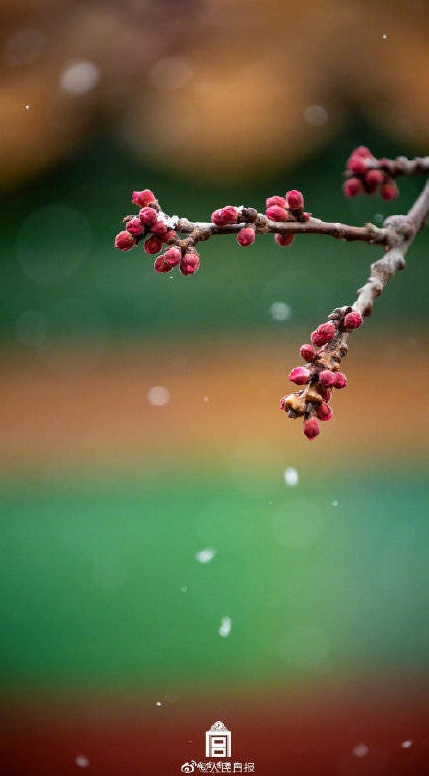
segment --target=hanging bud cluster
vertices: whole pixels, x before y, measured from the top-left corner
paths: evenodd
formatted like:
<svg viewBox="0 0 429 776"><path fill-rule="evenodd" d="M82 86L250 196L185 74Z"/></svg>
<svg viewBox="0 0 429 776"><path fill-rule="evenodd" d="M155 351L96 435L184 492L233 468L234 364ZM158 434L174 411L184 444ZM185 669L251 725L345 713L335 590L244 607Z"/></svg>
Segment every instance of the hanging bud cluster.
<svg viewBox="0 0 429 776"><path fill-rule="evenodd" d="M347 379L344 373L340 371L341 360L347 353L346 339L348 334L362 324L363 320L359 312L349 307L335 309L328 317L328 321L319 325L311 334L311 343L302 345L300 349L300 354L306 366L296 366L289 374L289 380L302 388L298 391L282 397L279 408L285 410L290 418L303 417L304 423L303 429L306 437L312 441L320 432L319 421L329 421L334 413L329 403L334 389L341 389L347 386Z"/></svg>
<svg viewBox="0 0 429 776"><path fill-rule="evenodd" d="M368 194L379 193L383 199L387 201L396 197L399 192L395 182L392 177L391 163L386 159L376 159L371 152L366 146L359 146L352 153L347 162L345 175L348 176L343 185L343 190L346 196L353 197L361 193Z"/></svg>
<svg viewBox="0 0 429 776"><path fill-rule="evenodd" d="M179 266L180 272L184 275L192 275L198 270L200 262L198 254L190 238L186 241L180 240L178 233L169 224L169 218L162 213L156 197L151 190L147 189L142 191L133 191L132 196L132 202L140 208L138 216L126 216L124 220L125 229L118 234L115 239L115 247L123 251L127 251L136 246L140 241L144 241L144 249L147 254L152 255L161 254L155 259L154 266L155 272L166 273L171 271L174 267ZM169 246L164 252L160 253L165 246Z"/></svg>

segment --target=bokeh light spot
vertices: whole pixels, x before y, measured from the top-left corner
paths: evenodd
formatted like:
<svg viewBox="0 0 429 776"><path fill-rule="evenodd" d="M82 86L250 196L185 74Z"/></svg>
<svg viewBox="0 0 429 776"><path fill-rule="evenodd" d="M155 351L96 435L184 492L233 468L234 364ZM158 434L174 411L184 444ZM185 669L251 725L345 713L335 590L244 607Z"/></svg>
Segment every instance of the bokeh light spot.
<svg viewBox="0 0 429 776"><path fill-rule="evenodd" d="M290 318L292 313L291 307L286 303L281 301L277 301L272 303L270 307L270 312L271 318L275 321L284 321Z"/></svg>
<svg viewBox="0 0 429 776"><path fill-rule="evenodd" d="M154 386L149 389L147 396L148 403L153 406L160 407L168 404L170 399L170 395L169 391L166 387L162 386Z"/></svg>
<svg viewBox="0 0 429 776"><path fill-rule="evenodd" d="M369 751L369 749L367 745L363 743L360 743L354 747L353 750L353 754L357 757L363 757L367 755Z"/></svg>
<svg viewBox="0 0 429 776"><path fill-rule="evenodd" d="M60 80L60 85L62 89L75 96L81 96L92 90L97 84L101 76L100 69L92 62L83 60L68 63L61 73Z"/></svg>
<svg viewBox="0 0 429 776"><path fill-rule="evenodd" d="M322 106L318 105L311 105L306 107L304 111L304 118L307 123L312 126L321 126L325 125L328 121L328 113L326 109Z"/></svg>
<svg viewBox="0 0 429 776"><path fill-rule="evenodd" d="M86 768L89 767L90 763L89 759L86 756L82 755L78 755L75 759L75 763L78 767L82 768Z"/></svg>
<svg viewBox="0 0 429 776"><path fill-rule="evenodd" d="M293 487L297 485L299 481L299 477L298 473L296 469L292 467L287 467L284 472L284 477L285 483L289 486Z"/></svg>

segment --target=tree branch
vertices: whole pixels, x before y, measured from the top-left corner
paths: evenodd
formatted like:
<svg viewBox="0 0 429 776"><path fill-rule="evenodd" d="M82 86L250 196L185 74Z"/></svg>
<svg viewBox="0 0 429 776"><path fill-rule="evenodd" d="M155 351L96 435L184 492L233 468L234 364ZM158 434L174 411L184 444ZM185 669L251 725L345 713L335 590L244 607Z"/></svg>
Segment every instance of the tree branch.
<svg viewBox="0 0 429 776"><path fill-rule="evenodd" d="M348 242L361 241L385 247L385 254L372 264L369 280L358 290L358 297L352 306L337 307L311 334L311 344L301 345L300 354L306 365L293 368L288 379L303 388L298 391L283 397L279 405L291 418L304 417L304 434L311 440L319 434L319 421L329 420L333 414L329 402L334 388L341 389L347 386L347 377L340 370L341 362L348 351L347 341L351 332L361 326L364 318L371 314L374 301L397 271L404 269L406 254L416 235L426 224L429 218L429 181L407 214L387 217L381 228L369 223L359 227L337 222L325 222L304 211L304 199L300 191L290 190L284 196L274 195L267 199L265 215L250 207L228 205L212 213L210 222L193 222L178 216L169 216L163 212L152 191L133 192L132 201L141 208L138 215L124 217L126 229L117 235L114 246L126 252L143 240L145 253L158 254L153 265L158 273L168 273L178 264L182 275L195 274L201 261L194 245L216 235L235 234L238 244L245 247L253 244L257 235L273 234L278 246L288 246L299 234L321 234ZM394 178L404 175L429 174L429 156L409 160L402 156L394 160L376 159L368 148L360 145L348 158L343 189L347 196L379 193L385 201L392 199L399 194ZM163 246L167 246L165 252L160 254Z"/></svg>
<svg viewBox="0 0 429 776"><path fill-rule="evenodd" d="M169 218L160 212L160 218L165 219L168 226L179 233L192 235L195 242L207 239L213 235L230 234L238 234L242 228L255 225L255 234L282 234L287 235L310 234L317 234L329 236L349 242L354 241L363 241L371 244L384 245L390 245L391 234L390 230L377 227L373 223L368 223L361 227L354 226L338 222L326 222L320 219L311 217L305 222L278 222L269 220L262 214L255 211L256 221L241 221L237 223L219 226L210 222L191 222L186 219L177 217Z"/></svg>

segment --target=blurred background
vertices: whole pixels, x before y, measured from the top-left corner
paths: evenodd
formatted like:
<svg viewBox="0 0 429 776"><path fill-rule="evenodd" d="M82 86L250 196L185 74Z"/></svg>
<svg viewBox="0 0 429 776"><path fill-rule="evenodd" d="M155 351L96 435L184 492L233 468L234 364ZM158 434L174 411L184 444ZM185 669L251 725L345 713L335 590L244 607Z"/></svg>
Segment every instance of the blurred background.
<svg viewBox="0 0 429 776"><path fill-rule="evenodd" d="M104 0L4 0L0 12L1 309L1 668L2 764L6 774L170 774L205 763L205 732L219 719L232 731L231 770L264 774L429 774L428 650L429 646L428 407L427 234L419 235L409 253L407 270L394 278L362 329L352 337L345 364L350 386L334 397L334 417L312 445L278 407L279 398L293 388L286 379L310 333L335 306L352 303L379 252L369 246L305 236L281 250L268 235L243 252L232 237L218 237L201 246L202 267L195 276L157 275L141 247L123 255L112 247L135 189L154 189L165 212L203 221L222 204L245 204L263 210L266 196L302 189L308 211L326 220L380 224L387 215L409 209L424 181L400 180L401 199L388 204L374 197L346 201L340 192L345 161L355 145L366 143L377 156L427 155L429 74L428 7L422 0L269 2L210 0Z"/></svg>

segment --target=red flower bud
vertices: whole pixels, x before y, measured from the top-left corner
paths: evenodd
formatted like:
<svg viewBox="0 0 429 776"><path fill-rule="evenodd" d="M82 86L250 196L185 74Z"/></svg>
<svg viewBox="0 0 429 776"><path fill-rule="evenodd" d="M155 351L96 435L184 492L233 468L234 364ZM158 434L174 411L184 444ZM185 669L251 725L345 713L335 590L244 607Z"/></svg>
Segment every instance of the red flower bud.
<svg viewBox="0 0 429 776"><path fill-rule="evenodd" d="M289 380L299 385L303 385L309 382L311 375L310 370L305 367L296 367L290 372L289 376Z"/></svg>
<svg viewBox="0 0 429 776"><path fill-rule="evenodd" d="M295 238L295 234L281 234L277 233L274 235L274 239L278 245L283 247L287 246L291 244Z"/></svg>
<svg viewBox="0 0 429 776"><path fill-rule="evenodd" d="M164 221L160 220L158 220L151 226L151 230L154 235L162 236L163 235L168 231L168 228Z"/></svg>
<svg viewBox="0 0 429 776"><path fill-rule="evenodd" d="M214 211L211 216L211 221L218 226L222 226L234 223L236 223L238 218L238 213L237 209L233 206L228 205L220 209Z"/></svg>
<svg viewBox="0 0 429 776"><path fill-rule="evenodd" d="M357 311L352 311L346 315L344 319L344 325L346 329L351 330L358 328L362 325L363 321L361 314Z"/></svg>
<svg viewBox="0 0 429 776"><path fill-rule="evenodd" d="M311 336L311 340L314 345L318 347L323 345L332 340L336 333L336 329L333 323L326 323L318 326L316 330L312 332Z"/></svg>
<svg viewBox="0 0 429 776"><path fill-rule="evenodd" d="M347 164L348 168L356 175L361 175L365 173L367 169L367 160L362 156L354 152L349 159Z"/></svg>
<svg viewBox="0 0 429 776"><path fill-rule="evenodd" d="M181 260L182 256L181 250L178 248L173 246L168 249L165 252L161 257L166 265L171 269L179 264Z"/></svg>
<svg viewBox="0 0 429 776"><path fill-rule="evenodd" d="M320 394L325 402L329 402L332 396L332 392L331 388L329 388L321 387L320 392Z"/></svg>
<svg viewBox="0 0 429 776"><path fill-rule="evenodd" d="M142 224L151 227L157 220L157 213L155 209L147 206L142 208L139 212L139 218Z"/></svg>
<svg viewBox="0 0 429 776"><path fill-rule="evenodd" d="M148 189L141 191L134 191L132 194L132 202L137 205L141 207L145 207L152 203L156 203L156 199L152 191Z"/></svg>
<svg viewBox="0 0 429 776"><path fill-rule="evenodd" d="M238 232L237 237L237 241L242 247L246 247L252 245L255 240L255 230L251 227L245 227Z"/></svg>
<svg viewBox="0 0 429 776"><path fill-rule="evenodd" d="M352 177L348 179L343 183L343 192L346 196L353 197L363 192L363 186L361 182L358 178Z"/></svg>
<svg viewBox="0 0 429 776"><path fill-rule="evenodd" d="M163 255L156 257L154 264L154 268L156 272L160 273L164 273L169 272L171 268L169 264L164 261L164 257Z"/></svg>
<svg viewBox="0 0 429 776"><path fill-rule="evenodd" d="M309 440L314 439L320 433L320 429L319 424L316 418L314 417L304 421L304 433Z"/></svg>
<svg viewBox="0 0 429 776"><path fill-rule="evenodd" d="M311 219L311 213L304 211L301 215L301 220L305 222Z"/></svg>
<svg viewBox="0 0 429 776"><path fill-rule="evenodd" d="M319 382L325 387L329 387L334 385L336 381L336 375L330 370L324 370L319 373Z"/></svg>
<svg viewBox="0 0 429 776"><path fill-rule="evenodd" d="M304 361L308 362L312 362L313 361L315 356L316 356L316 349L310 344L305 344L301 346L300 350L300 354Z"/></svg>
<svg viewBox="0 0 429 776"><path fill-rule="evenodd" d="M368 147L364 146L365 145L360 145L353 151L352 155L356 154L356 155L369 158L370 157L372 157L372 154Z"/></svg>
<svg viewBox="0 0 429 776"><path fill-rule="evenodd" d="M287 204L290 209L295 210L302 209L304 205L304 198L301 192L297 190L291 190L286 193L286 200Z"/></svg>
<svg viewBox="0 0 429 776"><path fill-rule="evenodd" d="M285 209L286 205L286 200L283 196L274 195L266 199L266 209L270 208L272 206L278 206L284 209Z"/></svg>
<svg viewBox="0 0 429 776"><path fill-rule="evenodd" d="M389 183L385 183L381 188L381 196L383 200L387 201L395 198L398 196L399 192L398 188L394 182Z"/></svg>
<svg viewBox="0 0 429 776"><path fill-rule="evenodd" d="M337 372L335 375L335 388L339 389L343 388L347 386L347 377L341 372Z"/></svg>
<svg viewBox="0 0 429 776"><path fill-rule="evenodd" d="M138 217L132 217L126 224L126 229L130 234L135 235L141 235L144 231L144 226Z"/></svg>
<svg viewBox="0 0 429 776"><path fill-rule="evenodd" d="M136 245L136 241L132 235L129 231L122 231L116 235L115 242L115 247L122 251L126 251L131 249Z"/></svg>
<svg viewBox="0 0 429 776"><path fill-rule="evenodd" d="M333 415L332 408L325 402L321 402L316 409L316 414L318 419L322 421L327 421L331 419Z"/></svg>
<svg viewBox="0 0 429 776"><path fill-rule="evenodd" d="M180 262L180 272L184 275L190 275L195 273L199 269L200 263L200 259L198 254L195 249L190 248L186 252L182 258Z"/></svg>
<svg viewBox="0 0 429 776"><path fill-rule="evenodd" d="M374 186L376 187L383 183L384 177L383 173L378 169L371 169L366 173L365 178L365 183L370 186Z"/></svg>
<svg viewBox="0 0 429 776"><path fill-rule="evenodd" d="M171 229L161 236L162 242L167 244L177 239L177 235L175 231Z"/></svg>
<svg viewBox="0 0 429 776"><path fill-rule="evenodd" d="M151 235L144 243L144 249L146 253L150 254L154 254L158 253L161 249L163 244L161 239L155 235Z"/></svg>
<svg viewBox="0 0 429 776"><path fill-rule="evenodd" d="M283 208L278 205L273 205L267 208L266 213L267 218L273 221L279 222L283 222L287 221L288 217L287 211Z"/></svg>

